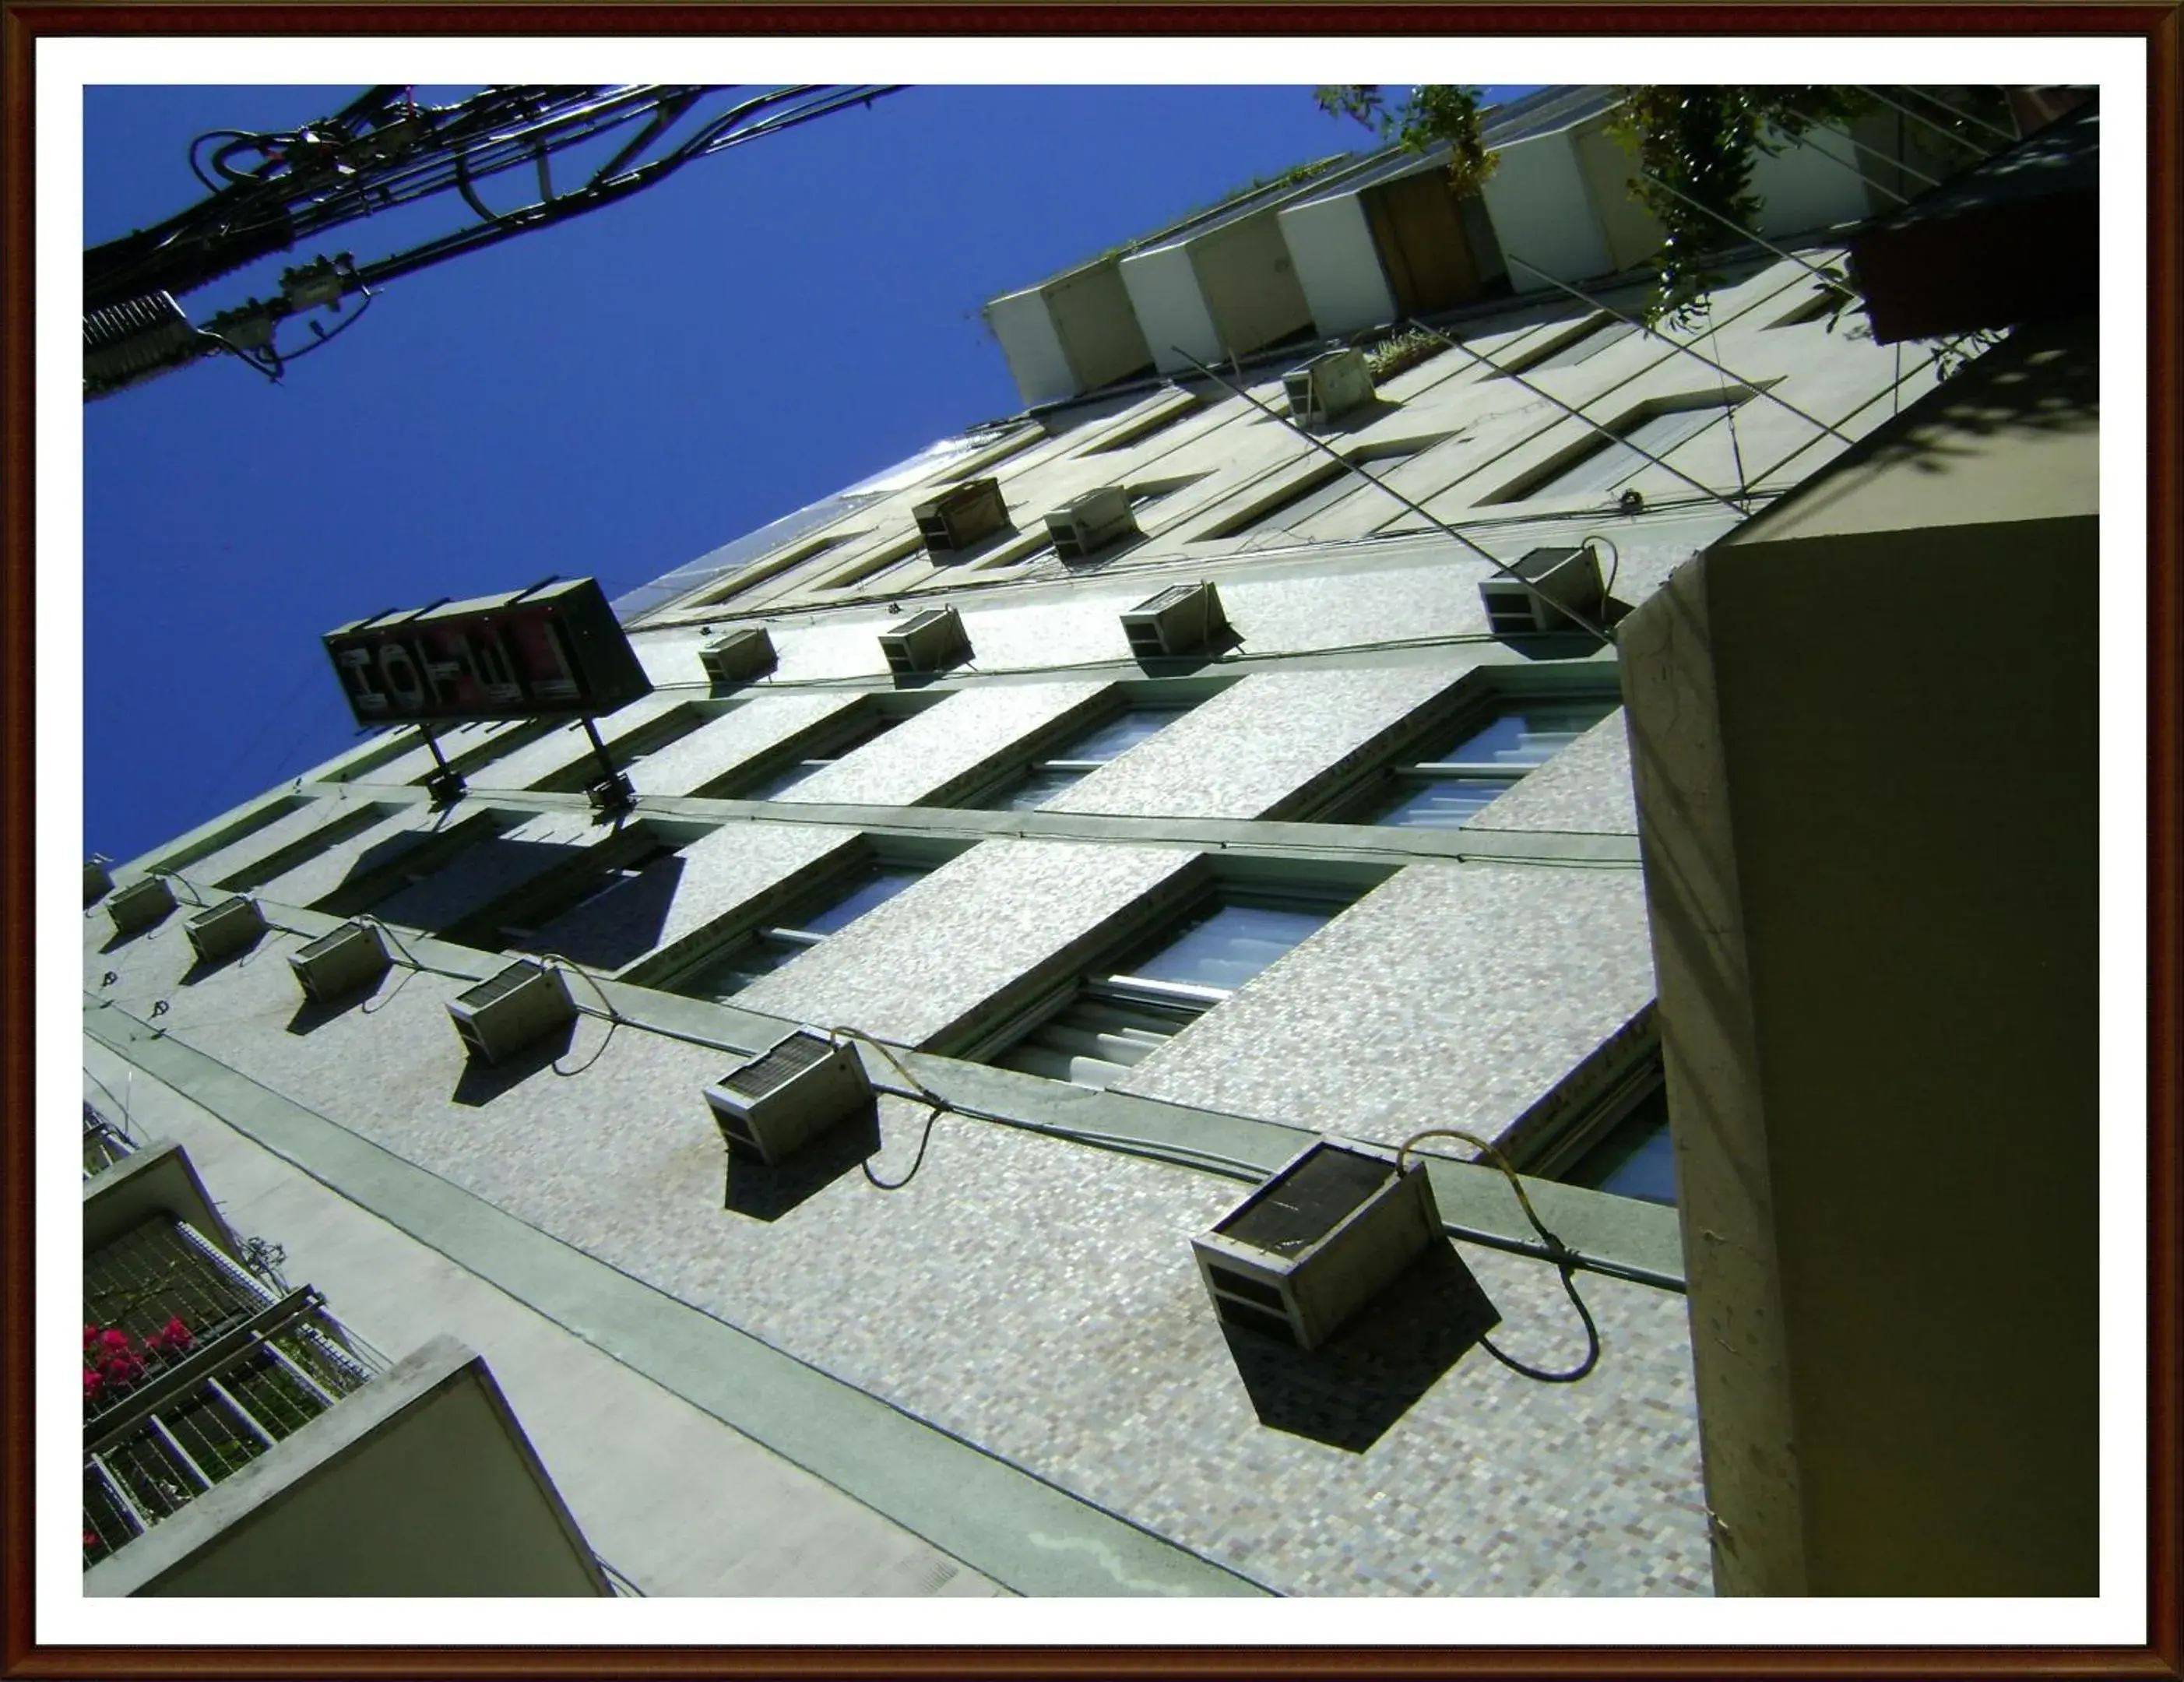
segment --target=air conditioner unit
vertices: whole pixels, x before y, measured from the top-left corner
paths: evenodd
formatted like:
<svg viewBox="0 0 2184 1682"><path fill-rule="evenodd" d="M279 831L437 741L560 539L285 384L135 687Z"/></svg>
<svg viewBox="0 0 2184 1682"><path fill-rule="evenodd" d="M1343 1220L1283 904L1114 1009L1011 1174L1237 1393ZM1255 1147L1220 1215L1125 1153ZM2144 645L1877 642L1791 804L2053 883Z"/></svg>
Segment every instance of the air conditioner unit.
<svg viewBox="0 0 2184 1682"><path fill-rule="evenodd" d="M88 907L109 891L112 886L111 874L103 861L95 859L86 861L84 867L84 906Z"/></svg>
<svg viewBox="0 0 2184 1682"><path fill-rule="evenodd" d="M909 619L899 630L882 633L878 639L891 671L900 675L942 671L970 657L972 649L959 614L953 607L926 610Z"/></svg>
<svg viewBox="0 0 2184 1682"><path fill-rule="evenodd" d="M384 973L392 961L376 931L366 925L351 922L313 940L290 955L288 961L308 1000L324 1005L357 992Z"/></svg>
<svg viewBox="0 0 2184 1682"><path fill-rule="evenodd" d="M871 1084L853 1048L808 1029L799 1029L728 1072L704 1093L730 1152L776 1165L814 1136L854 1116L873 1101Z"/></svg>
<svg viewBox="0 0 2184 1682"><path fill-rule="evenodd" d="M1395 1151L1321 1139L1292 1159L1206 1234L1192 1238L1194 1254L1217 1313L1225 1326L1287 1338L1306 1351L1316 1350L1441 1236L1440 1221L1423 1162L1399 1172Z"/></svg>
<svg viewBox="0 0 2184 1682"><path fill-rule="evenodd" d="M254 899L236 894L190 916L184 924L185 935L201 961L213 961L240 950L254 941L265 927L265 920Z"/></svg>
<svg viewBox="0 0 2184 1682"><path fill-rule="evenodd" d="M1324 354L1284 374L1284 383L1292 418L1305 426L1322 425L1373 400L1374 382L1362 351L1347 348Z"/></svg>
<svg viewBox="0 0 2184 1682"><path fill-rule="evenodd" d="M701 663L710 683L723 685L735 684L772 670L778 660L769 634L763 627L748 627L734 630L705 646L700 652Z"/></svg>
<svg viewBox="0 0 2184 1682"><path fill-rule="evenodd" d="M916 524L928 549L937 554L964 549L984 537L1009 526L1007 510L996 478L984 477L964 481L934 498L915 506Z"/></svg>
<svg viewBox="0 0 2184 1682"><path fill-rule="evenodd" d="M1128 493L1118 487L1105 487L1084 493L1044 516L1058 557L1065 560L1080 559L1139 532Z"/></svg>
<svg viewBox="0 0 2184 1682"><path fill-rule="evenodd" d="M574 1017L576 1011L560 972L528 960L520 960L448 1002L447 1009L467 1050L489 1063L499 1062Z"/></svg>
<svg viewBox="0 0 2184 1682"><path fill-rule="evenodd" d="M1579 628L1565 609L1598 621L1603 613L1603 591L1597 556L1590 543L1572 548L1534 549L1511 565L1518 577L1499 575L1480 581L1479 591L1491 633L1497 636L1526 635ZM1534 588L1527 589L1517 578L1528 580Z"/></svg>
<svg viewBox="0 0 2184 1682"><path fill-rule="evenodd" d="M1141 659L1172 657L1218 649L1228 638L1231 628L1223 614L1215 585L1209 582L1173 585L1119 616L1133 654Z"/></svg>
<svg viewBox="0 0 2184 1682"><path fill-rule="evenodd" d="M109 903L109 916L117 933L126 933L152 925L173 909L176 902L170 885L161 877L148 877L116 892Z"/></svg>

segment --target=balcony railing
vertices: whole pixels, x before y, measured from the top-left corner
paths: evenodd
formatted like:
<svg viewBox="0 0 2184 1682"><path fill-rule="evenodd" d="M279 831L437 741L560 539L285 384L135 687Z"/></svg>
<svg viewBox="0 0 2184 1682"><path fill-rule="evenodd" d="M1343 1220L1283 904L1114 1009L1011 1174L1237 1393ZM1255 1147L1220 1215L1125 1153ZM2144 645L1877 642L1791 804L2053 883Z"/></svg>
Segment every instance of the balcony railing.
<svg viewBox="0 0 2184 1682"><path fill-rule="evenodd" d="M115 1124L86 1100L83 1105L83 1178L90 1179L132 1154L137 1147L123 1127Z"/></svg>
<svg viewBox="0 0 2184 1682"><path fill-rule="evenodd" d="M160 1215L86 1258L84 1566L92 1567L253 1461L385 1369L384 1359L325 1314L320 1298L309 1288L276 1295L186 1223Z"/></svg>

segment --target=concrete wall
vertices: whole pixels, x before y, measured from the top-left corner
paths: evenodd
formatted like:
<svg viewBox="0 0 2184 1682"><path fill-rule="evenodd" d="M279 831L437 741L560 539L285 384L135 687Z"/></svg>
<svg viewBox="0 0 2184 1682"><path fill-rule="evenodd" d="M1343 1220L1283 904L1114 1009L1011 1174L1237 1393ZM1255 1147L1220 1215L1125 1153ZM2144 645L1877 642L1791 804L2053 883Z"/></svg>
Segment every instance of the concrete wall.
<svg viewBox="0 0 2184 1682"><path fill-rule="evenodd" d="M1028 406L1072 395L1078 387L1042 289L1036 288L999 297L985 305L984 318L1001 348L1022 401Z"/></svg>
<svg viewBox="0 0 2184 1682"><path fill-rule="evenodd" d="M1189 248L1198 285L1223 351L1247 355L1311 323L1311 314L1274 211L1269 208L1225 224L1190 242Z"/></svg>
<svg viewBox="0 0 2184 1682"><path fill-rule="evenodd" d="M420 1350L86 1574L90 1596L607 1596L610 1588L480 1357L448 1339L438 1339Z"/></svg>
<svg viewBox="0 0 2184 1682"><path fill-rule="evenodd" d="M1142 327L1156 369L1163 372L1189 369L1190 356L1204 362L1219 361L1224 353L1217 326L1206 299L1188 247L1178 243L1134 253L1123 259L1119 267L1136 317Z"/></svg>
<svg viewBox="0 0 2184 1682"><path fill-rule="evenodd" d="M1518 142L1502 148L1498 165L1481 192L1502 250L1568 281L1580 281L1609 272L1616 265L1589 198L1577 151L1567 133L1552 133ZM1547 289L1550 283L1512 261L1508 269L1513 287L1518 293Z"/></svg>
<svg viewBox="0 0 2184 1682"><path fill-rule="evenodd" d="M93 1251L156 1215L169 1215L192 1226L209 1241L233 1255L239 1247L182 1147L173 1140L154 1139L85 1184L82 1206L84 1250Z"/></svg>
<svg viewBox="0 0 2184 1682"><path fill-rule="evenodd" d="M1622 644L1680 1177L1719 1585L1743 1593L2086 1595L2098 1590L2098 828L2089 799L2032 786L2033 767L2083 761L2098 734L2098 540L2091 413L2071 402L2070 350L2030 338L1955 382L1826 479L1714 551L1625 622Z"/></svg>
<svg viewBox="0 0 2184 1682"><path fill-rule="evenodd" d="M1870 169L1841 129L1819 126L1809 131L1802 144L1780 153L1758 153L1753 161L1752 188L1764 201L1758 226L1772 237L1809 232L1861 219L1891 202L1869 192L1860 177Z"/></svg>
<svg viewBox="0 0 2184 1682"><path fill-rule="evenodd" d="M1658 220L1629 195L1635 159L1608 135L1606 116L1589 120L1568 132L1592 211L1603 235L1613 267L1618 270L1632 268L1651 258L1660 248L1664 231ZM1579 276L1557 272L1562 279L1575 279Z"/></svg>
<svg viewBox="0 0 2184 1682"><path fill-rule="evenodd" d="M1359 195L1353 192L1310 200L1279 211L1279 224L1313 321L1322 336L1342 335L1394 320L1397 312Z"/></svg>

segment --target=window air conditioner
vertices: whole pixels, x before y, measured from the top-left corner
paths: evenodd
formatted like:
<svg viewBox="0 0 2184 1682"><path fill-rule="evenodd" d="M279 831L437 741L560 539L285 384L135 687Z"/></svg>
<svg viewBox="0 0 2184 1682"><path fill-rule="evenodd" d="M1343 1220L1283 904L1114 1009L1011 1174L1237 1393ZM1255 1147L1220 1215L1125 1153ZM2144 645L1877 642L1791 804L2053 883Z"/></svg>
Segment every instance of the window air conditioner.
<svg viewBox="0 0 2184 1682"><path fill-rule="evenodd" d="M1480 581L1479 590L1491 633L1496 636L1525 635L1578 628L1563 609L1573 610L1598 621L1603 612L1603 591L1597 556L1590 543L1572 548L1533 549L1512 565L1513 571L1535 586L1537 596L1513 577L1501 574Z"/></svg>
<svg viewBox="0 0 2184 1682"><path fill-rule="evenodd" d="M109 891L112 886L111 876L104 863L96 859L86 861L84 867L84 906L88 907Z"/></svg>
<svg viewBox="0 0 2184 1682"><path fill-rule="evenodd" d="M1292 418L1305 426L1322 425L1372 401L1375 393L1373 377L1362 352L1351 348L1327 352L1284 374L1284 384Z"/></svg>
<svg viewBox="0 0 2184 1682"><path fill-rule="evenodd" d="M201 961L214 961L248 946L265 929L265 921L255 902L245 895L234 895L191 916L184 924L185 935Z"/></svg>
<svg viewBox="0 0 2184 1682"><path fill-rule="evenodd" d="M1396 1153L1375 1147L1320 1140L1287 1163L1207 1233L1192 1239L1193 1252L1217 1315L1224 1325L1288 1338L1307 1352L1318 1348L1441 1236L1440 1221L1423 1162L1398 1172Z"/></svg>
<svg viewBox="0 0 2184 1682"><path fill-rule="evenodd" d="M376 930L364 924L350 922L315 939L290 955L289 962L308 1000L324 1005L356 992L384 973L392 961Z"/></svg>
<svg viewBox="0 0 2184 1682"><path fill-rule="evenodd" d="M799 1029L728 1072L704 1093L730 1153L775 1165L817 1134L854 1116L872 1102L872 1088L852 1045L834 1043L813 1030Z"/></svg>
<svg viewBox="0 0 2184 1682"><path fill-rule="evenodd" d="M448 1002L447 1008L465 1049L489 1063L498 1063L572 1018L576 1013L563 977L557 971L528 960L520 960Z"/></svg>
<svg viewBox="0 0 2184 1682"><path fill-rule="evenodd" d="M130 933L156 922L176 905L171 886L161 877L148 877L115 893L109 903L109 916L117 933Z"/></svg>
<svg viewBox="0 0 2184 1682"><path fill-rule="evenodd" d="M942 671L970 657L971 646L958 612L953 608L925 610L911 618L898 630L880 634L878 640L891 671L900 675Z"/></svg>
<svg viewBox="0 0 2184 1682"><path fill-rule="evenodd" d="M996 479L987 477L969 480L953 487L933 499L915 505L916 524L928 549L937 554L963 549L1009 524L1007 510Z"/></svg>
<svg viewBox="0 0 2184 1682"><path fill-rule="evenodd" d="M1231 629L1223 612L1216 587L1209 582L1173 585L1119 616L1133 654L1140 659L1170 657L1215 650L1225 643Z"/></svg>
<svg viewBox="0 0 2184 1682"><path fill-rule="evenodd" d="M701 663L710 683L730 686L767 671L776 666L777 657L768 632L763 627L749 627L735 629L705 646L700 652Z"/></svg>
<svg viewBox="0 0 2184 1682"><path fill-rule="evenodd" d="M1044 516L1058 557L1065 560L1081 559L1139 532L1127 492L1117 487L1104 487L1081 494Z"/></svg>

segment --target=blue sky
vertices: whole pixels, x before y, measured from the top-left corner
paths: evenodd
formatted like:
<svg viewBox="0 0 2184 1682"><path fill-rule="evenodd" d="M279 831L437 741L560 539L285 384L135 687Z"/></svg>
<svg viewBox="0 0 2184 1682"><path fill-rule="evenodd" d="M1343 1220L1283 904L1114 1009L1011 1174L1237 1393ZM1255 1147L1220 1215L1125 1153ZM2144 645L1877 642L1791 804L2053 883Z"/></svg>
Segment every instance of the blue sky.
<svg viewBox="0 0 2184 1682"><path fill-rule="evenodd" d="M231 359L214 359L85 406L85 846L126 860L339 751L354 735L318 636L372 612L592 574L612 596L945 436L1021 406L980 304L1291 164L1373 144L1366 130L1317 110L1306 87L920 87L699 161L636 198L390 283L350 334L297 362L277 387ZM206 129L289 129L348 103L359 87L92 87L85 93L85 240L98 243L203 198L185 159L190 138ZM433 214L363 220L187 297L193 320L276 287L281 265L337 248L366 262L419 239ZM510 206L521 187L511 178L486 200Z"/></svg>
<svg viewBox="0 0 2184 1682"><path fill-rule="evenodd" d="M317 638L347 619L435 599L520 588L551 574L598 576L610 597L963 427L1020 407L981 304L1291 164L1373 144L1362 127L1320 114L1306 87L922 87L699 161L632 199L391 283L349 334L296 363L281 386L220 357L85 406L85 837L86 848L127 860L343 749L354 733ZM124 87L86 90L85 238L95 243L166 217L203 196L185 159L189 139L207 129L283 130L339 109L359 87ZM187 297L193 320L276 286L281 265L339 248L365 262L413 242L432 217L368 219ZM487 200L515 203L513 178Z"/></svg>

